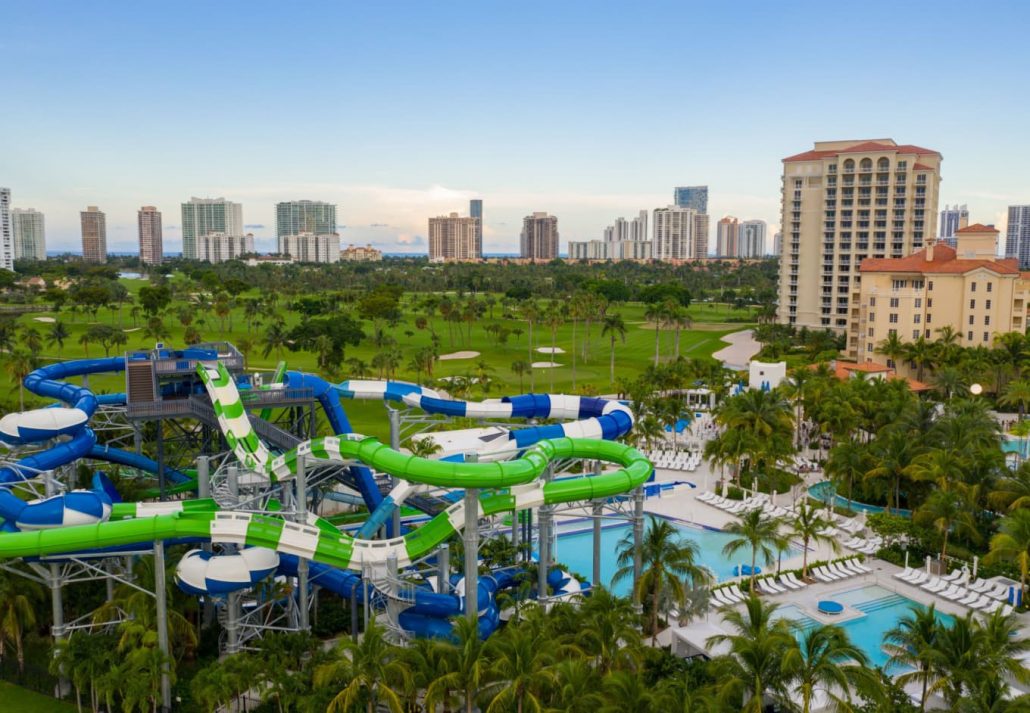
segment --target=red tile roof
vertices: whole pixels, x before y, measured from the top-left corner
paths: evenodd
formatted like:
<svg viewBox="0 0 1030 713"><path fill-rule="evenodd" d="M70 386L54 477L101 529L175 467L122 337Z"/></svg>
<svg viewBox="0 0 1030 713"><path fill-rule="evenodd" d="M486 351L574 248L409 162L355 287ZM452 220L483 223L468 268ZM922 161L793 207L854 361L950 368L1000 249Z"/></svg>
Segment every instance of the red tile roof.
<svg viewBox="0 0 1030 713"><path fill-rule="evenodd" d="M1000 233L997 229L992 226L984 225L980 223L977 223L957 230L956 233L972 233L987 232Z"/></svg>
<svg viewBox="0 0 1030 713"><path fill-rule="evenodd" d="M932 167L916 162L913 167L913 170L918 171L930 171L934 170Z"/></svg>
<svg viewBox="0 0 1030 713"><path fill-rule="evenodd" d="M912 378L900 377L893 368L883 365L869 362L865 363L849 362L837 360L833 364L835 377L842 381L852 378L853 372L858 372L870 374L884 374L889 380L903 379L912 391L925 391L933 388ZM818 364L813 364L808 367L813 370L819 368Z"/></svg>
<svg viewBox="0 0 1030 713"><path fill-rule="evenodd" d="M937 244L934 248L933 261L926 260L926 250L921 250L903 258L867 258L860 264L860 272L890 272L928 274L963 274L982 267L997 274L1020 274L1017 259L957 259L955 249L944 244Z"/></svg>
<svg viewBox="0 0 1030 713"><path fill-rule="evenodd" d="M834 150L813 150L794 155L783 159L784 162L804 161L813 160L849 153L888 152L895 152L900 154L931 155L940 156L939 152L929 149L913 145L893 145L872 141L865 141L850 147ZM915 170L934 170L929 167L916 164Z"/></svg>

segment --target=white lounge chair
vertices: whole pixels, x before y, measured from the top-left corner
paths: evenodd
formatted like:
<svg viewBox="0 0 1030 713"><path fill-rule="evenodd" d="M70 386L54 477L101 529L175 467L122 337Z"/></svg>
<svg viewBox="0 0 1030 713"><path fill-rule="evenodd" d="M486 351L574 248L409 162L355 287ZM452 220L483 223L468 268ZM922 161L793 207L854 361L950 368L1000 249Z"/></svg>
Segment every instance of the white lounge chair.
<svg viewBox="0 0 1030 713"><path fill-rule="evenodd" d="M729 587L730 592L740 599L740 601L745 601L749 596L741 591L738 585L734 584Z"/></svg>
<svg viewBox="0 0 1030 713"><path fill-rule="evenodd" d="M836 563L837 569L847 573L850 576L858 576L865 573L854 567L853 567L850 560L842 560Z"/></svg>
<svg viewBox="0 0 1030 713"><path fill-rule="evenodd" d="M988 614L993 613L1002 607L1002 602L996 599L990 599L989 604L981 608L981 612Z"/></svg>
<svg viewBox="0 0 1030 713"><path fill-rule="evenodd" d="M710 595L711 593L711 599L721 606L726 606L734 604L734 602L724 597L722 589L712 589Z"/></svg>
<svg viewBox="0 0 1030 713"><path fill-rule="evenodd" d="M906 567L903 571L894 573L893 577L903 580L907 580L914 575L914 573L917 571L910 567Z"/></svg>
<svg viewBox="0 0 1030 713"><path fill-rule="evenodd" d="M967 590L963 590L966 595L956 600L958 604L965 606L971 606L975 602L979 600L981 595L975 592L970 592Z"/></svg>
<svg viewBox="0 0 1030 713"><path fill-rule="evenodd" d="M838 581L839 577L830 573L822 567L817 567L812 570L815 577L820 580L826 582Z"/></svg>
<svg viewBox="0 0 1030 713"><path fill-rule="evenodd" d="M943 576L942 575L941 579L948 582L957 582L961 578L963 574L962 570L953 570L949 575Z"/></svg>
<svg viewBox="0 0 1030 713"><path fill-rule="evenodd" d="M778 585L787 589L793 590L797 590L802 587L797 584L792 582L786 574L780 574L777 580Z"/></svg>
<svg viewBox="0 0 1030 713"><path fill-rule="evenodd" d="M922 588L930 592L936 593L944 590L948 587L948 583L944 581L938 576L933 576L928 582L922 585Z"/></svg>
<svg viewBox="0 0 1030 713"><path fill-rule="evenodd" d="M852 577L855 573L849 571L841 567L839 563L831 562L826 565L826 568L830 573L838 575L842 579Z"/></svg>
<svg viewBox="0 0 1030 713"><path fill-rule="evenodd" d="M1008 616L1014 612L1014 609L1011 604L1003 603L1001 609L1003 615Z"/></svg>
<svg viewBox="0 0 1030 713"><path fill-rule="evenodd" d="M972 609L983 611L992 604L992 600L984 595L980 595L978 600L968 605Z"/></svg>
<svg viewBox="0 0 1030 713"><path fill-rule="evenodd" d="M987 592L986 591L987 595L999 600L1007 599L1008 595L1008 588L1004 585L995 585L995 587Z"/></svg>
<svg viewBox="0 0 1030 713"><path fill-rule="evenodd" d="M803 588L807 586L807 583L800 580L797 577L794 573L789 573L784 577L787 577L789 581L793 582L798 588Z"/></svg>
<svg viewBox="0 0 1030 713"><path fill-rule="evenodd" d="M973 591L982 593L992 586L989 582L982 578L977 578L973 583L968 586L969 589Z"/></svg>
<svg viewBox="0 0 1030 713"><path fill-rule="evenodd" d="M772 587L765 579L761 579L756 581L756 585L759 590L763 593L769 595L777 595L781 593L781 592L774 589Z"/></svg>
<svg viewBox="0 0 1030 713"><path fill-rule="evenodd" d="M872 573L873 569L862 562L857 558L851 558L853 559L847 560L852 569L856 569L860 572L865 573Z"/></svg>
<svg viewBox="0 0 1030 713"><path fill-rule="evenodd" d="M917 573L913 577L907 580L909 584L916 586L920 586L924 583L928 581L930 577L924 570L916 572Z"/></svg>
<svg viewBox="0 0 1030 713"><path fill-rule="evenodd" d="M965 589L956 584L951 584L944 591L938 592L938 596L951 600L956 600L965 595Z"/></svg>

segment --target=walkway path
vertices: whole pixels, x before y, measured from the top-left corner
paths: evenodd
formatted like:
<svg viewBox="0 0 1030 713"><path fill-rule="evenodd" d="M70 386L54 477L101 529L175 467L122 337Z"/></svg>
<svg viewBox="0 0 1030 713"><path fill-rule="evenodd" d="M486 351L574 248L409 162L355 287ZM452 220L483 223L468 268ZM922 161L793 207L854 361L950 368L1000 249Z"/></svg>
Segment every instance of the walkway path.
<svg viewBox="0 0 1030 713"><path fill-rule="evenodd" d="M753 330L749 329L725 335L722 340L730 345L712 354L714 358L721 361L726 368L737 370L744 370L748 368L748 364L752 357L761 350L761 344L753 339Z"/></svg>

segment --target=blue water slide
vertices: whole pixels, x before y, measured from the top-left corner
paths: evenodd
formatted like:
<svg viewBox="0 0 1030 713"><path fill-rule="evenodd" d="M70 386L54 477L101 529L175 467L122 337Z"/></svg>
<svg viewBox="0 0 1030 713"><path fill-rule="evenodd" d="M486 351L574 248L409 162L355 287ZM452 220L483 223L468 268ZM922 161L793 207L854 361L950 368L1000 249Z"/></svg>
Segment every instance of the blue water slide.
<svg viewBox="0 0 1030 713"><path fill-rule="evenodd" d="M334 434L352 433L352 428L341 404L338 392L331 384L317 375L294 371L287 371L285 377L286 388L310 388L324 411ZM369 512L375 512L383 501L383 497L376 482L372 470L364 466L352 466L349 470ZM392 536L392 522L386 522L388 535ZM377 527L364 535L360 531L358 537L369 536Z"/></svg>
<svg viewBox="0 0 1030 713"><path fill-rule="evenodd" d="M158 474L158 462L144 455L111 447L104 445L96 444L87 452L89 457L131 467L146 472L154 474ZM174 468L165 466L165 476L174 483L179 484L190 481L192 477Z"/></svg>

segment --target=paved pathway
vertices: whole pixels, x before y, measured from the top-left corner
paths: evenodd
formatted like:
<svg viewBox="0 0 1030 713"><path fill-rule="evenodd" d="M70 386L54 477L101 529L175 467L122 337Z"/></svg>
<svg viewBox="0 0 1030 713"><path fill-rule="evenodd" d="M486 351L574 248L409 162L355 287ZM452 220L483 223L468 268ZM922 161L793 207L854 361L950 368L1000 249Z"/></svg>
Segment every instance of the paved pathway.
<svg viewBox="0 0 1030 713"><path fill-rule="evenodd" d="M730 345L712 354L714 358L721 361L726 368L738 370L747 370L750 359L761 350L761 344L753 339L753 330L749 329L725 335L722 340Z"/></svg>

